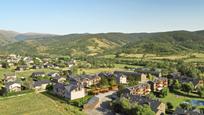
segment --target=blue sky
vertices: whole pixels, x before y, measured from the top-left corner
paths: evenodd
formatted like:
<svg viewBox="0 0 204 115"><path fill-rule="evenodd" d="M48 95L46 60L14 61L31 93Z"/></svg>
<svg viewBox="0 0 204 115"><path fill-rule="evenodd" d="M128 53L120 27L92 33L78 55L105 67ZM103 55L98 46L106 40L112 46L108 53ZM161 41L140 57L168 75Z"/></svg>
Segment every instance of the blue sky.
<svg viewBox="0 0 204 115"><path fill-rule="evenodd" d="M20 32L33 32L48 33L59 34L82 33L90 33L113 32L126 32L130 33L137 32L156 32L160 31L183 30L189 30L191 31L204 29L204 0L0 0L0 29L12 30Z"/></svg>

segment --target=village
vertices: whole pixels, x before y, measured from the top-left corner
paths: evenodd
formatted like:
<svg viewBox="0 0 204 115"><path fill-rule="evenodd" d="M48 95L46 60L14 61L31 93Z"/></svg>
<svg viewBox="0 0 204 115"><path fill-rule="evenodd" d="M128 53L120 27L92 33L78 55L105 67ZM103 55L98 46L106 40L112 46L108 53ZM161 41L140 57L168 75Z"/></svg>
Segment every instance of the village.
<svg viewBox="0 0 204 115"><path fill-rule="evenodd" d="M198 98L202 98L204 94L200 94L199 88L204 86L204 80L202 79L189 77L178 72L171 73L167 75L162 75L161 69L155 68L156 69L144 68L135 68L124 70L117 70L110 72L100 72L93 74L88 74L84 73L80 74L74 74L75 68L73 67L77 66L79 60L72 59L65 57L56 59L35 57L35 58L12 54L6 57L1 57L1 61L5 62L0 65L1 68L13 68L12 72L6 73L2 73L1 80L1 92L0 90L1 97L8 97L10 96L33 92L36 93L47 93L61 99L66 100L68 104L73 105L80 108L85 112L89 114L91 113L102 114L111 114L116 113L127 114L131 115L131 109L134 108L141 106L145 106L145 110L146 109L156 115L173 114L177 115L184 114L190 114L197 115L202 114L200 110L195 106L201 106L202 101L196 100L190 100L190 102L184 102L180 103L180 106L175 107L174 108L170 99L167 103L161 99L169 95L169 92L173 92L179 99L179 95L188 96L188 94L193 93L193 97L196 94ZM31 72L25 76L17 76L19 73L30 70L36 70L37 69L38 71ZM103 100L109 96L109 103L100 109L102 110L97 110L105 100ZM132 104L129 105L137 104L137 107L131 107L131 106L127 108L123 107L124 102ZM48 68L55 70L51 72L39 71ZM192 107L190 105L191 101L194 102Z"/></svg>

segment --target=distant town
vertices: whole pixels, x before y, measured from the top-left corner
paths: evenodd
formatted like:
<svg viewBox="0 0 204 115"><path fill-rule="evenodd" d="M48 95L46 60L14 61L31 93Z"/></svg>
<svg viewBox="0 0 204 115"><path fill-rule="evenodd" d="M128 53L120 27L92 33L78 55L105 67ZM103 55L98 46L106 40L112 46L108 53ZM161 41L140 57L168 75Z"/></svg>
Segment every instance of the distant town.
<svg viewBox="0 0 204 115"><path fill-rule="evenodd" d="M0 73L1 82L0 83L0 99L3 99L22 96L32 94L41 94L48 95L63 101L68 105L74 106L84 113L93 114L113 114L117 113L121 114L132 115L135 111L139 114L158 115L172 114L179 115L184 114L195 115L199 115L203 114L204 99L203 101L204 93L204 79L197 77L190 77L191 74L185 73L186 72L183 67L177 72L164 73L162 68L145 67L143 66L138 67L130 66L132 67L125 66L122 68L113 68L116 64L110 62L102 66L100 65L97 66L97 71L92 73L87 72L84 68L91 68L94 64L86 60L72 58L68 56L64 56L55 58L49 57L25 56L12 54L5 56L1 56ZM110 70L102 70L105 68L110 68ZM178 62L180 67L183 63Z"/></svg>

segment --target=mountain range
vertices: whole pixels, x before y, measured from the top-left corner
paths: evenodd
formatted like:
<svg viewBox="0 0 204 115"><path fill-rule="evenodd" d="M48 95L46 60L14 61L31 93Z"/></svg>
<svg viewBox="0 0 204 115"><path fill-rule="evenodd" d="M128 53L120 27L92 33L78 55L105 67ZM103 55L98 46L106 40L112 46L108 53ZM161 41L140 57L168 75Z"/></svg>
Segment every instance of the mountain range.
<svg viewBox="0 0 204 115"><path fill-rule="evenodd" d="M168 32L146 33L109 33L87 34L80 34L58 35L47 34L29 33L20 33L11 31L7 31L1 30L0 33L0 52L4 54L5 53L30 54L28 55L72 55L72 56L91 55L110 54L121 53L133 54L136 53L142 53L165 54L172 54L188 52L204 52L204 31L196 31L192 32L188 31L174 31Z"/></svg>

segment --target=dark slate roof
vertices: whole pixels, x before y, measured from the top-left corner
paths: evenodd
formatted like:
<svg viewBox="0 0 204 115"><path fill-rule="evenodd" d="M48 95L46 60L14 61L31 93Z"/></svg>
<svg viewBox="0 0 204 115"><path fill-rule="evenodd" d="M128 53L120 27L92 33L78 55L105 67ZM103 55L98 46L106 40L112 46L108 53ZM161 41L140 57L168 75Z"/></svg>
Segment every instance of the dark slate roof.
<svg viewBox="0 0 204 115"><path fill-rule="evenodd" d="M56 76L51 79L55 80L59 80L61 78L66 78L61 76L60 76Z"/></svg>
<svg viewBox="0 0 204 115"><path fill-rule="evenodd" d="M60 74L56 72L51 72L47 74L49 75L47 76L50 76L54 74Z"/></svg>
<svg viewBox="0 0 204 115"><path fill-rule="evenodd" d="M37 86L41 86L43 84L47 84L51 83L50 80L40 80L38 81L34 81L34 82L33 86L36 87Z"/></svg>
<svg viewBox="0 0 204 115"><path fill-rule="evenodd" d="M79 87L78 86L74 84L68 84L70 85L66 85L65 88L68 92L70 92L75 89Z"/></svg>
<svg viewBox="0 0 204 115"><path fill-rule="evenodd" d="M155 112L159 111L156 109L160 106L161 102L162 101L157 100L153 100L148 97L145 96L131 95L128 97L130 98L130 102L135 102L142 105L146 104L150 106L153 111Z"/></svg>
<svg viewBox="0 0 204 115"><path fill-rule="evenodd" d="M198 112L199 111L187 110L180 108L177 107L174 113L172 114L175 115L204 115Z"/></svg>
<svg viewBox="0 0 204 115"><path fill-rule="evenodd" d="M44 72L33 72L32 75L37 75L41 74L42 75L46 73Z"/></svg>
<svg viewBox="0 0 204 115"><path fill-rule="evenodd" d="M201 79L190 77L184 75L182 76L177 76L172 78L175 79L183 83L188 82L186 83L192 82L192 83L194 86L198 84Z"/></svg>
<svg viewBox="0 0 204 115"><path fill-rule="evenodd" d="M73 81L80 81L86 79L90 79L88 80L95 79L97 76L98 78L98 75L92 74L90 75L82 75L75 77L71 76L73 77L70 77L70 80Z"/></svg>
<svg viewBox="0 0 204 115"><path fill-rule="evenodd" d="M120 71L114 71L114 74L122 74L127 76L131 76L138 77L142 75L143 73L134 72Z"/></svg>
<svg viewBox="0 0 204 115"><path fill-rule="evenodd" d="M65 89L65 84L60 83L56 83L54 86L54 88L63 89L61 90Z"/></svg>
<svg viewBox="0 0 204 115"><path fill-rule="evenodd" d="M103 77L110 77L114 75L114 74L107 72L102 72L98 74L98 76Z"/></svg>

